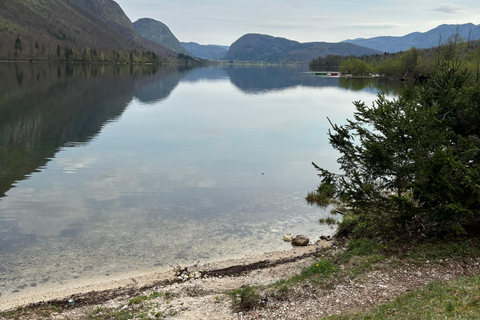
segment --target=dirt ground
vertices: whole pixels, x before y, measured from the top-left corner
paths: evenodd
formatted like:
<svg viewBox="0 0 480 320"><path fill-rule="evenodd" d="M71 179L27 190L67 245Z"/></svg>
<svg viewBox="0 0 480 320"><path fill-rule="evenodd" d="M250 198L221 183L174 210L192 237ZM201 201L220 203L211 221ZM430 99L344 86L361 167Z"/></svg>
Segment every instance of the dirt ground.
<svg viewBox="0 0 480 320"><path fill-rule="evenodd" d="M391 300L400 295L436 280L450 280L460 275L480 273L479 262L468 264L445 260L436 264L428 263L421 267L403 262L399 268L388 267L389 261L385 261L385 266L361 275L353 280L345 279L330 287L323 287L306 283L301 283L284 291L263 289L259 291L262 306L249 311L242 311L235 308L230 297L226 292L245 286L266 286L299 273L303 267L309 266L321 253L321 247L327 246L331 243L325 241L305 247L297 247L290 250L246 257L242 259L228 260L196 267L190 267L183 274L188 274L192 277L185 281L178 279L179 272L172 271L168 273L128 279L126 285L104 290L88 291L50 301L50 303L64 308L70 298L75 306L66 307L61 313L51 315L48 319L83 319L94 313L100 320L108 308L117 308L121 311L138 314L145 318L193 319L316 319L322 316L350 312ZM137 304L131 302L131 298L139 295L151 296L149 299ZM202 271L202 277L198 277L198 271Z"/></svg>

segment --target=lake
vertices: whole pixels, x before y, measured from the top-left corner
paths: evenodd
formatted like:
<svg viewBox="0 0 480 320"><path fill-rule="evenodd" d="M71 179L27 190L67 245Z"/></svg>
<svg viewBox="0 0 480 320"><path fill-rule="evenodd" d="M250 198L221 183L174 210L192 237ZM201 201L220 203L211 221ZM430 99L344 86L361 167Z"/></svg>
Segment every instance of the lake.
<svg viewBox="0 0 480 320"><path fill-rule="evenodd" d="M305 234L315 241L321 234L332 234L335 230L319 223L318 219L329 216L329 210L307 205L303 197L320 183L311 161L330 170L338 170L337 154L328 143L328 118L335 123L342 123L354 113L353 101L362 100L371 103L379 90L393 95L396 88L379 80L357 80L317 76L300 67L282 66L247 67L235 66L195 68L179 67L15 64L0 64L0 302L30 293L73 284L80 281L95 282L130 274L160 271L179 265L192 265L249 254L290 248L290 244L282 241L283 233Z"/></svg>

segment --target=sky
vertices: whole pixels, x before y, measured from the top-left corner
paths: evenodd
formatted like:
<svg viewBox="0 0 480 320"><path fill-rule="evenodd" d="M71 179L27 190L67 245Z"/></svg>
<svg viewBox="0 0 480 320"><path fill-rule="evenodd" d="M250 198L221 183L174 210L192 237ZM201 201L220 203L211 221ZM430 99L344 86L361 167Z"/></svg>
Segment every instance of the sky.
<svg viewBox="0 0 480 320"><path fill-rule="evenodd" d="M441 24L460 24L469 23L480 24L480 1L476 0L447 1L431 0L263 0L178 0L174 1L158 0L114 0L120 5L132 22L140 18L151 18L165 23L181 42L196 42L202 44L230 45L246 33L260 33L302 42L314 42L318 41L339 42L347 39L368 38L379 36L402 36L412 32L425 32Z"/></svg>

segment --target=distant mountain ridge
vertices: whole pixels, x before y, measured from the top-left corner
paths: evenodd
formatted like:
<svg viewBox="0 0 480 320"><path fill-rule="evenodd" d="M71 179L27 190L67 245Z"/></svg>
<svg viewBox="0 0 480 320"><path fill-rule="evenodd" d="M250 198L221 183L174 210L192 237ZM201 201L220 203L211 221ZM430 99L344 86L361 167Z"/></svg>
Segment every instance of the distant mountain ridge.
<svg viewBox="0 0 480 320"><path fill-rule="evenodd" d="M196 56L200 58L216 60L220 60L225 56L229 49L229 46L211 45L203 45L193 42L181 42L181 45L186 49L191 52Z"/></svg>
<svg viewBox="0 0 480 320"><path fill-rule="evenodd" d="M233 43L223 60L246 61L252 61L274 63L303 62L309 61L320 56L335 55L366 55L382 53L376 50L349 43L334 43L318 42L302 43L282 38L259 34L246 34Z"/></svg>
<svg viewBox="0 0 480 320"><path fill-rule="evenodd" d="M440 42L444 42L451 36L457 33L466 40L476 40L480 39L480 25L475 25L471 23L460 25L443 24L424 33L418 32L411 33L404 36L397 37L391 36L384 36L365 39L362 38L346 40L343 42L355 44L384 52L393 53L407 50L413 47L419 49L423 49L437 46Z"/></svg>
<svg viewBox="0 0 480 320"><path fill-rule="evenodd" d="M146 18L142 18L133 23L134 29L142 36L147 39L171 49L178 53L181 53L187 55L193 56L195 55L182 46L179 41L166 25L159 21L152 19Z"/></svg>

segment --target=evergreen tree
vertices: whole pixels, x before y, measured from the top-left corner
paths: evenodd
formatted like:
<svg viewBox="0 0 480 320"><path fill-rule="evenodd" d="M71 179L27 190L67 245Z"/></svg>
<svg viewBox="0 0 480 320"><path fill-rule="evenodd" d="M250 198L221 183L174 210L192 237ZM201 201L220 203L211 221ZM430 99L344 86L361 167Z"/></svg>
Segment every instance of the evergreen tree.
<svg viewBox="0 0 480 320"><path fill-rule="evenodd" d="M16 39L14 48L15 50L15 59L17 59L20 55L23 49L22 43L19 37L16 38L18 39Z"/></svg>
<svg viewBox="0 0 480 320"><path fill-rule="evenodd" d="M343 174L334 174L315 165L323 182L315 193L309 195L308 200L323 205L329 204L332 198L348 205L353 215L345 220L340 231L349 231L359 236L426 235L432 235L444 232L466 233L470 226L478 225L480 221L480 136L480 81L472 77L463 63L455 61L442 61L435 76L424 85L411 85L397 99L389 100L380 94L372 107L360 101L355 102L356 110L353 119L343 126L332 124L333 131L329 133L331 145L341 153L339 160Z"/></svg>

